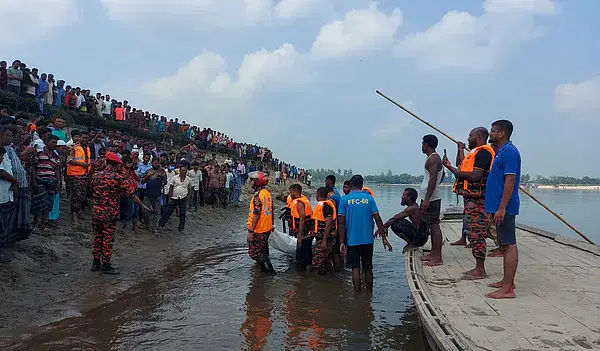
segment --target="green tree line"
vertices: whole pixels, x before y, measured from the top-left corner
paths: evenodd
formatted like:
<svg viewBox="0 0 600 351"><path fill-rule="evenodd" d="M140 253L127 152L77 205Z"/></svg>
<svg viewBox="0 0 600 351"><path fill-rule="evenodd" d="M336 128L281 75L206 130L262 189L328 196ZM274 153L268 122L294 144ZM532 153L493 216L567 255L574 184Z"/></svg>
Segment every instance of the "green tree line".
<svg viewBox="0 0 600 351"><path fill-rule="evenodd" d="M600 178L596 178L585 176L581 178L566 176L558 176L558 175L546 177L539 175L532 177L528 174L522 174L520 180L521 184L529 184L552 185L600 185Z"/></svg>
<svg viewBox="0 0 600 351"><path fill-rule="evenodd" d="M600 178L596 178L585 176L581 178L566 176L558 176L558 175L546 177L539 175L533 177L528 174L523 174L520 179L521 184L559 185L600 185ZM417 176L406 173L398 174L393 174L391 170L388 170L387 173L382 173L378 175L363 175L366 182L380 184L420 184L423 180L423 175ZM308 172L313 175L313 183L324 183L325 178L331 174L335 175L337 179L337 183L340 184L345 180L349 180L354 173L352 169L336 169L338 170L320 168L322 169L308 169ZM443 183L454 183L454 176L447 170Z"/></svg>
<svg viewBox="0 0 600 351"><path fill-rule="evenodd" d="M369 183L384 184L420 184L423 180L423 175L417 176L411 175L407 173L397 174L393 174L391 170L388 170L387 173L382 173L378 175L364 175L365 181ZM353 173L352 169L337 170L327 169L320 168L322 169L309 169L308 172L313 175L313 183L322 183L328 175L332 174L336 176L337 182L340 183L351 178L354 173ZM443 183L450 183L454 182L454 178L452 174L446 171L446 174Z"/></svg>

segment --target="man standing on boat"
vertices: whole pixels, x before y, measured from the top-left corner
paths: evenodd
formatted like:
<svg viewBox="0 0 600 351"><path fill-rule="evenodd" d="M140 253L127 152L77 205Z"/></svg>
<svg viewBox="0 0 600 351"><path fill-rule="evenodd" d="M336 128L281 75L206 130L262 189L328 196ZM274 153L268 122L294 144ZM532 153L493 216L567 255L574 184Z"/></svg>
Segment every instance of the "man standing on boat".
<svg viewBox="0 0 600 351"><path fill-rule="evenodd" d="M443 237L440 226L441 196L439 186L444 177L444 169L441 157L435 152L438 145L438 138L434 135L424 135L422 142L422 152L427 155L424 170L424 179L421 187L422 195L421 209L424 213L424 218L431 232L431 252L422 258L425 266L438 266L443 264L442 253L442 247Z"/></svg>
<svg viewBox="0 0 600 351"><path fill-rule="evenodd" d="M465 146L462 142L458 144L457 164L460 168L454 168L448 158L444 156L443 163L446 168L455 175L456 179L453 190L464 198L464 214L466 222L466 227L473 256L476 262L475 268L464 273L462 279L467 280L483 279L486 275L485 267L486 245L486 238L488 237L487 222L484 205L486 183L495 153L491 146L487 145L488 133L487 128L479 127L471 130L468 139L469 154L464 155Z"/></svg>
<svg viewBox="0 0 600 351"><path fill-rule="evenodd" d="M515 221L519 211L520 202L518 193L521 171L521 159L519 151L510 140L514 125L508 120L498 120L491 125L490 143L494 145L496 153L486 185L485 200L485 210L491 217L496 230L503 254L503 270L504 274L502 280L487 286L499 289L494 292L488 293L486 297L495 299L514 298L514 279L518 264L518 251L516 241L516 232Z"/></svg>

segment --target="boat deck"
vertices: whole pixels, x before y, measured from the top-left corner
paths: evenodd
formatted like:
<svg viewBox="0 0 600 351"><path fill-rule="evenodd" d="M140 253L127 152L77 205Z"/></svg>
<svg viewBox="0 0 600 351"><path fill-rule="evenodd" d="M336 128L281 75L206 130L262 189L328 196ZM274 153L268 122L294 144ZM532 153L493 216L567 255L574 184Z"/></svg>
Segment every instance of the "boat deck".
<svg viewBox="0 0 600 351"><path fill-rule="evenodd" d="M487 279L475 281L461 281L462 272L474 268L474 260L469 249L461 246L450 246L446 240L443 248L444 266L429 268L421 264L422 250L411 251L405 255L406 275L429 342L434 350L600 350L600 247L524 226L519 226L517 237L519 248L519 265L516 278L516 298L505 300L487 299L485 294L494 290L486 285L502 279L502 258L490 258L486 260ZM459 239L463 220L449 220L441 222L443 235L452 242ZM495 246L489 240L488 250Z"/></svg>

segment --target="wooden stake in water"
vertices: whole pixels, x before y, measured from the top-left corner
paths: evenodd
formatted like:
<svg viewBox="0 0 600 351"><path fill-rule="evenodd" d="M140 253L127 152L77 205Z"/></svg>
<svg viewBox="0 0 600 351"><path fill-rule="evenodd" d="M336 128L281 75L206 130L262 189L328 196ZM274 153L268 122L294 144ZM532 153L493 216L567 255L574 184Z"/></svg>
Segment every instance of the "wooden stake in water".
<svg viewBox="0 0 600 351"><path fill-rule="evenodd" d="M566 225L580 236L589 243L597 245L585 235L569 223L561 216L547 206L535 197L528 191L522 186L519 186L519 189L529 197L549 212L559 220ZM447 138L455 143L459 143L456 139L439 129L420 117L409 110L403 106L399 104L378 90L376 90L376 93L410 115L428 126L443 135Z"/></svg>

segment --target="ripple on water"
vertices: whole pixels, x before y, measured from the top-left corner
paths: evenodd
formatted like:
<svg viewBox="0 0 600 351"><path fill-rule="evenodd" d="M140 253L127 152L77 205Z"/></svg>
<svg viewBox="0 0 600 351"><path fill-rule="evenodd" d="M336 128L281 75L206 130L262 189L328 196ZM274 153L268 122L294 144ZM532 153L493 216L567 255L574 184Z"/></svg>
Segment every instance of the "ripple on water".
<svg viewBox="0 0 600 351"><path fill-rule="evenodd" d="M236 241L219 246L200 250L189 257L173 262L161 273L147 281L136 285L114 300L75 319L68 319L29 339L16 348L25 350L70 345L84 349L88 348L123 350L193 350L200 349L285 350L309 349L322 350L328 349L343 350L390 349L411 351L424 350L418 321L404 281L402 254L376 251L374 258L375 290L372 295L353 294L350 271L324 277L295 271L293 260L289 256L276 252L272 252L272 260L278 274L274 276L263 275L248 257L245 243ZM232 240L240 240L240 236L232 236Z"/></svg>

